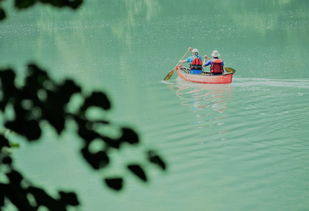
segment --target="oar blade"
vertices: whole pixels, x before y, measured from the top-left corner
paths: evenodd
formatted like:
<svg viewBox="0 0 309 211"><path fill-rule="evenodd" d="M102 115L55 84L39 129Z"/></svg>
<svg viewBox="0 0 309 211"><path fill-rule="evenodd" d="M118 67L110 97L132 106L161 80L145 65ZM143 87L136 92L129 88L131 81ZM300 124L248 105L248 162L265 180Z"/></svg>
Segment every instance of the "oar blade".
<svg viewBox="0 0 309 211"><path fill-rule="evenodd" d="M230 67L225 67L225 69L224 67L225 71L231 74L233 74L237 71L236 70Z"/></svg>
<svg viewBox="0 0 309 211"><path fill-rule="evenodd" d="M172 76L173 75L175 70L176 70L177 65L179 65L182 59L183 60L184 59L188 52L192 50L192 49L190 46L188 49L181 59L175 66L175 68L168 73L165 77L164 80L169 80Z"/></svg>
<svg viewBox="0 0 309 211"><path fill-rule="evenodd" d="M174 70L172 70L165 76L164 80L169 80L172 76L174 74Z"/></svg>

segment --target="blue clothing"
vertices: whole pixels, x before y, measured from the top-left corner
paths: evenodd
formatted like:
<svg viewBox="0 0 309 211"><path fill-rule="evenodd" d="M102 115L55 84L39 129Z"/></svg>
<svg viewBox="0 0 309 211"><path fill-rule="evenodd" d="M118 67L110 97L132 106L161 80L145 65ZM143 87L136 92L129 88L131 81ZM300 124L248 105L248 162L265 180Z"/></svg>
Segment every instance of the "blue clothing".
<svg viewBox="0 0 309 211"><path fill-rule="evenodd" d="M200 56L194 56L196 55L189 57L186 59L187 64L188 63L190 63L197 57L202 60L202 57Z"/></svg>
<svg viewBox="0 0 309 211"><path fill-rule="evenodd" d="M207 66L212 65L212 60L210 60L206 62L207 63L203 65L204 67ZM222 59L222 64L220 65L224 66L224 61Z"/></svg>
<svg viewBox="0 0 309 211"><path fill-rule="evenodd" d="M204 72L201 70L196 70L192 69L194 70L190 70L190 74L200 74Z"/></svg>

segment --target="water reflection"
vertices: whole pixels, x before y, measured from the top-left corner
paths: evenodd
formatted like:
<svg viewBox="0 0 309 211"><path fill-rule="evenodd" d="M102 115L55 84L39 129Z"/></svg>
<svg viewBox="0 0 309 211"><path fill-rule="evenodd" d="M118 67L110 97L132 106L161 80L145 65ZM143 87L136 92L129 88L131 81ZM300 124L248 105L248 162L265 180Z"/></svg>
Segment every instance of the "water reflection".
<svg viewBox="0 0 309 211"><path fill-rule="evenodd" d="M183 120L195 127L203 129L202 135L203 137L205 133L204 129L214 130L219 133L224 132L222 127L225 123L225 117L224 113L228 108L228 102L232 95L232 88L230 84L201 84L191 83L183 80L179 78L174 83L166 85L173 90L179 99L181 105L186 107L194 116L194 119Z"/></svg>
<svg viewBox="0 0 309 211"><path fill-rule="evenodd" d="M180 100L181 105L187 106L194 112L210 111L214 111L220 113L224 113L227 108L227 100L231 93L231 84L196 84L188 82L178 78L175 85L176 93Z"/></svg>

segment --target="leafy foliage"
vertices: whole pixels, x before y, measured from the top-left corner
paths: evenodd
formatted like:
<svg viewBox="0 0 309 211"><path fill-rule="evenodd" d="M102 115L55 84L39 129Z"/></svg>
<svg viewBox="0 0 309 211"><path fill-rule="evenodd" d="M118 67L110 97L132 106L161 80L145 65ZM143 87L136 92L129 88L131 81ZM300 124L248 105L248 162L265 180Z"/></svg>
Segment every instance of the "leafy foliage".
<svg viewBox="0 0 309 211"><path fill-rule="evenodd" d="M116 128L112 123L104 119L89 119L86 112L95 107L107 113L113 106L105 93L100 91L94 91L89 94L85 94L80 85L71 79L67 79L61 82L51 79L47 72L35 64L29 64L27 68L28 72L22 85L17 87L16 80L16 75L14 70L10 68L0 70L0 110L3 114L4 122L4 128L24 137L27 142L38 142L43 132L42 122L47 122L59 135L65 132L67 121L75 122L77 129L76 133L80 138L82 145L80 152L86 163L94 170L103 169L111 165L112 161L110 154L111 151L120 150L123 146L128 145L136 147L140 144L139 136L133 129L126 127L119 128L120 135L115 138L110 137L102 132L97 130L98 126L107 126ZM76 194L72 192L67 192L59 191L59 198L50 197L47 192L40 188L36 187L26 180L22 174L16 170L13 164L13 159L7 151L12 145L12 144L3 133L0 137L0 168L6 166L7 171L3 174L7 178L8 183L0 182L0 207L4 207L4 199L7 199L19 209L36 210L42 205L50 210L65 210L69 206L78 206L79 202ZM147 163L151 165L157 165L162 170L166 170L166 165L162 158L153 150L148 150L145 154L145 161L140 163ZM130 172L143 182L147 182L148 178L145 170L147 166L142 166L141 164L131 163L125 166ZM117 192L123 188L125 180L122 176L118 175L114 177L107 177L103 179L106 185ZM79 108L73 112L68 112L68 105L71 101L72 95L79 95L83 100ZM102 143L100 149L94 151L90 149L94 141ZM9 109L13 110L13 114L9 118L6 111ZM30 194L34 200L29 199Z"/></svg>
<svg viewBox="0 0 309 211"><path fill-rule="evenodd" d="M65 132L66 121L73 121L77 125L77 129L76 133L82 142L82 146L80 152L86 163L94 170L104 169L111 165L112 161L109 154L113 150L119 150L125 145L137 146L141 143L138 135L133 129L126 127L119 128L120 137L116 138L112 138L102 133L97 130L98 126L113 126L110 122L104 119L92 120L87 117L87 111L93 107L98 108L106 112L110 110L112 106L106 94L100 91L95 91L86 96L81 87L77 83L70 79L65 80L59 83L49 77L46 71L34 64L28 64L28 73L22 86L16 86L16 75L14 70L10 68L0 70L0 110L4 119L3 130L10 130L23 137L27 142L34 143L40 141L43 131L41 127L41 122L47 122L59 135ZM15 168L13 159L11 155L12 148L20 146L10 140L5 135L0 133L0 210L5 207L8 202L12 204L19 210L37 210L44 207L50 210L60 211L65 210L69 207L74 207L80 205L77 194L73 192L58 191L58 196L52 196L42 188L36 186L31 182ZM70 8L74 10L79 8L82 4L84 0L14 0L14 7L18 10L28 9L39 3L47 4L57 8ZM124 186L125 180L120 174L115 176L102 178L107 187L116 191L122 190ZM144 182L149 181L144 167L139 164L131 163L125 166L131 173ZM166 164L160 156L153 150L148 150L146 153L146 163L157 165L162 170L166 170ZM68 112L67 107L71 100L72 96L78 94L83 98L83 102L79 109L73 113ZM103 147L95 152L91 151L90 147L95 140L101 142ZM6 19L8 15L2 5L3 0L0 0L0 21ZM6 115L8 108L13 110L13 118Z"/></svg>
<svg viewBox="0 0 309 211"><path fill-rule="evenodd" d="M47 4L57 8L66 8L77 9L82 5L83 1L84 0L14 0L14 7L19 10L27 9L32 7L36 4L39 3ZM0 6L0 21L6 18L6 15L7 17L5 10ZM0 0L0 4L3 1L5 0Z"/></svg>

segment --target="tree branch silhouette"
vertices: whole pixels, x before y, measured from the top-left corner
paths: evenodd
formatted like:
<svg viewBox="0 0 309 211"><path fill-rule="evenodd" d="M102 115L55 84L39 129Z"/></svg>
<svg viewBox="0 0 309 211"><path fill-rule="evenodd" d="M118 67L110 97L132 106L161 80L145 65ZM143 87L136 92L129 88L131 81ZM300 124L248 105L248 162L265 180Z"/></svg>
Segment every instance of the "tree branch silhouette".
<svg viewBox="0 0 309 211"><path fill-rule="evenodd" d="M94 107L100 109L104 112L108 112L112 107L111 103L105 93L100 91L94 91L89 94L85 94L80 86L71 79L67 79L59 83L52 79L45 70L32 63L27 66L28 73L22 86L16 86L16 75L14 70L10 68L0 70L0 83L1 87L0 96L0 110L3 114L4 124L4 128L24 137L27 142L35 142L39 141L42 134L41 122L47 122L60 136L65 130L66 121L72 121L77 125L77 129L76 133L80 138L82 145L80 152L85 161L92 169L97 170L109 167L112 162L110 155L111 150L119 150L125 145L138 146L140 142L138 134L132 129L127 127L123 127L119 128L120 137L112 138L97 130L98 126L108 126L115 127L112 123L104 119L91 119L87 117L87 111ZM26 180L23 175L14 168L12 156L6 152L12 145L5 135L1 133L0 138L0 168L6 167L5 176L9 183L0 182L0 207L4 207L4 199L7 199L19 209L36 210L39 206L44 206L51 210L66 210L66 206L77 206L79 203L77 196L74 192L67 192L59 191L59 198L54 198L41 188L36 187ZM146 166L135 163L128 163L126 167L131 173L143 182L148 182L148 177L146 171ZM150 165L154 165L158 167L162 170L166 170L166 165L162 158L153 150L149 150L145 152L145 161ZM122 189L125 181L124 176L119 175L114 177L109 177L103 178L104 183L111 189L118 191ZM70 101L73 95L78 95L83 98L83 102L75 112L69 112L67 108ZM94 152L89 148L94 141L102 143L101 147ZM8 117L7 112L8 107L12 109L14 114L13 117ZM35 199L34 202L29 200L29 194Z"/></svg>
<svg viewBox="0 0 309 211"><path fill-rule="evenodd" d="M38 3L47 4L57 8L69 8L74 10L79 8L82 5L83 1L84 0L14 0L14 6L17 10L21 10L28 9L34 6ZM5 19L7 16L6 11L0 6L0 21ZM0 3L4 1L6 0L0 0Z"/></svg>
<svg viewBox="0 0 309 211"><path fill-rule="evenodd" d="M11 68L4 68L0 69L0 111L3 116L3 123L2 127L4 132L0 132L0 210L10 203L19 210L37 210L42 207L52 210L62 211L68 209L68 207L75 207L80 205L77 194L73 192L58 191L58 196L51 196L47 191L42 188L38 187L18 171L14 165L14 161L12 156L13 148L18 147L18 144L8 138L5 131L11 131L18 135L23 137L26 142L32 143L39 142L43 132L41 126L42 122L47 122L59 135L65 132L66 121L72 121L77 125L77 129L76 133L80 138L82 145L80 152L86 163L94 170L100 170L112 166L112 160L110 156L111 151L118 151L124 146L129 145L136 147L141 143L138 134L132 128L124 127L119 128L119 137L113 138L99 131L97 128L106 126L117 127L109 121L105 119L88 119L87 112L92 108L100 109L104 112L108 112L112 107L110 100L104 92L98 91L94 91L89 94L84 93L81 86L71 79L67 79L60 82L55 81L48 75L47 71L32 63L27 67L28 72L23 84L19 87L16 83L16 72ZM156 151L149 149L144 154L145 161L137 163L128 163L123 167L143 182L148 182L147 165L156 166L164 172L167 168L165 161L160 157ZM84 0L14 0L14 5L15 9L20 10L29 9L39 3L46 4L58 8L69 8L74 10L79 8L82 4ZM103 181L107 187L113 190L118 191L122 190L125 184L125 180L124 175L117 175L113 177L103 177ZM74 112L69 112L67 109L73 95L79 95L83 100L81 106ZM0 0L0 22L9 16L1 4L6 0ZM95 142L100 142L102 147L95 151L91 150L91 145ZM13 116L7 115L8 110L13 110Z"/></svg>

